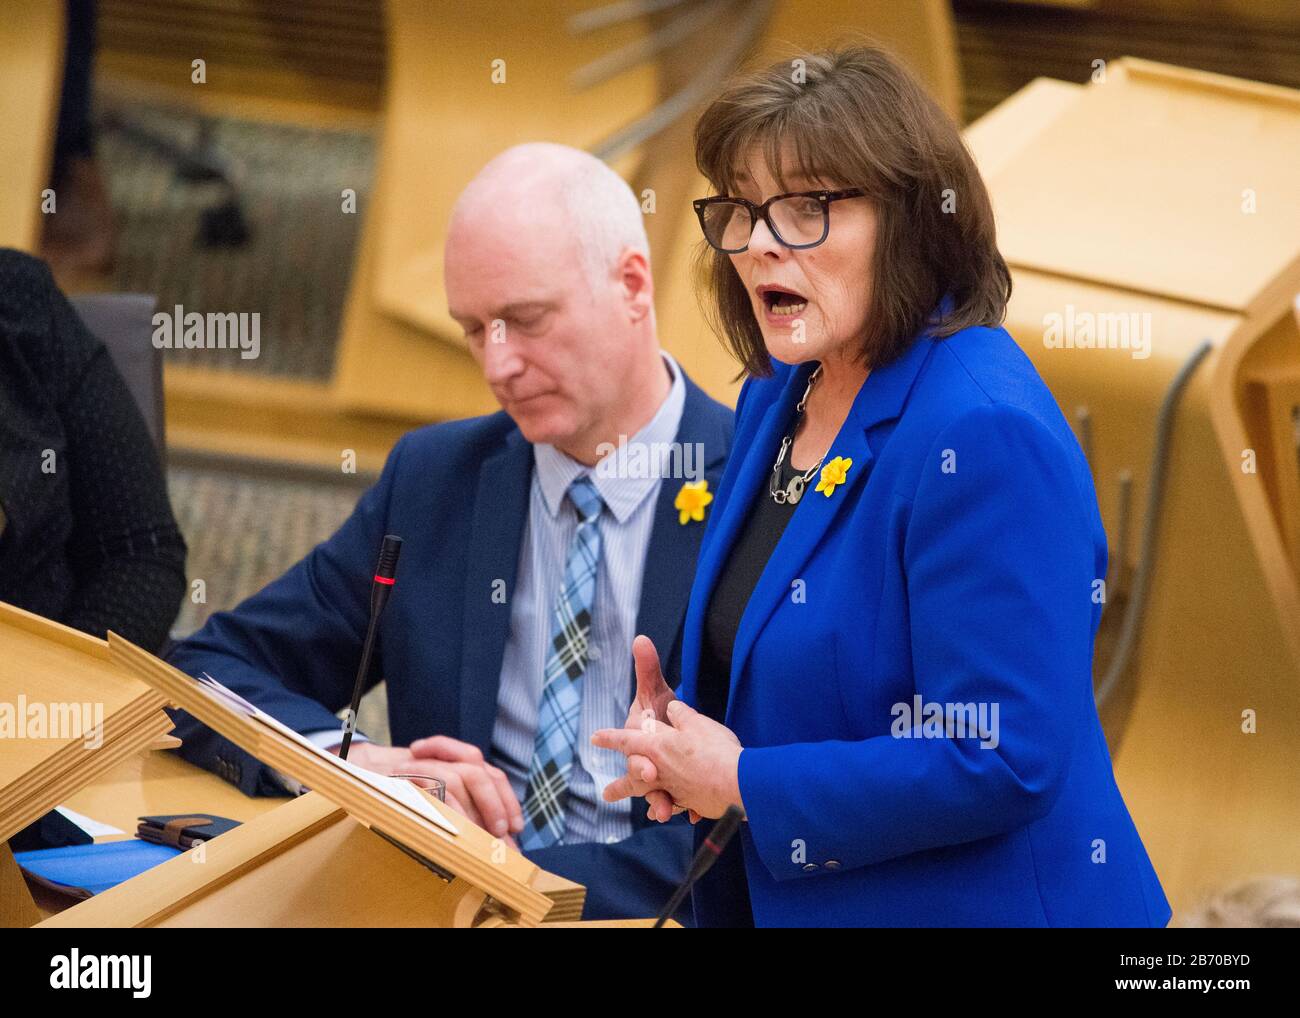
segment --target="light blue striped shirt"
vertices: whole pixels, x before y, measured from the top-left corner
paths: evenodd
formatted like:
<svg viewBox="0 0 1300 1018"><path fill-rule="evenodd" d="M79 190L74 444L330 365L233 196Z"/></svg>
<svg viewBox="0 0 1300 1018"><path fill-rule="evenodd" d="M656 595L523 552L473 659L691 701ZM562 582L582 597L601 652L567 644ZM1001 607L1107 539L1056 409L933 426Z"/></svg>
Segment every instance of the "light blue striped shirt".
<svg viewBox="0 0 1300 1018"><path fill-rule="evenodd" d="M645 445L652 469L604 470L585 466L549 444L535 444L528 516L521 545L489 759L506 772L517 799L523 804L534 746L546 660L549 653L554 607L562 585L568 552L577 527L577 513L565 496L576 476L588 472L605 505L600 517L601 556L592 611L591 655L583 680L583 702L574 763L570 776L564 843L620 841L632 834L631 799L610 805L600 797L605 786L626 771L626 760L620 753L591 746L590 737L597 729L623 726L634 695L631 650L640 603L645 557L654 524L654 512L667 463L654 459L654 452L675 443L685 402L685 384L679 366L669 353L660 351L672 379L670 391L654 417L637 434L626 439L628 449ZM324 749L339 744L339 732L334 730L308 733L307 738ZM302 792L301 784L277 772L276 777L292 792ZM367 741L359 731L353 741Z"/></svg>
<svg viewBox="0 0 1300 1018"><path fill-rule="evenodd" d="M503 658L491 757L507 773L516 796L523 802L534 747L545 664L550 647L554 606L561 589L568 552L577 527L577 513L565 496L571 482L582 473L589 474L605 505L600 517L601 556L592 611L591 656L583 680L583 703L570 780L563 843L620 841L632 834L631 799L609 805L600 796L606 785L625 772L626 760L620 753L591 746L591 735L598 729L624 725L633 694L631 650L640 602L645 559L661 483L661 470L625 470L627 476L583 465L549 444L534 445L534 463L528 519L521 545L507 641ZM652 448L675 442L685 402L685 385L680 369L669 353L661 352L673 381L668 395L652 420L626 442L630 448L643 443Z"/></svg>

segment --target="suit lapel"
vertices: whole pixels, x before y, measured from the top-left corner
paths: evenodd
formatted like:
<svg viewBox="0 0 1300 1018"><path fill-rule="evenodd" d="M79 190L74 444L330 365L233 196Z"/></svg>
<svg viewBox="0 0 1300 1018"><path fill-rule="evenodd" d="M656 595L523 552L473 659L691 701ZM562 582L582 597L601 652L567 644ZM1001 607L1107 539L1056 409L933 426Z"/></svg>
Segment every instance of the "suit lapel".
<svg viewBox="0 0 1300 1018"><path fill-rule="evenodd" d="M472 511L474 516L467 561L460 681L460 738L487 751L495 721L501 668L508 631L520 549L529 511L534 450L519 431L511 430L502 447L481 463ZM493 598L495 582L504 579L505 600Z"/></svg>
<svg viewBox="0 0 1300 1018"><path fill-rule="evenodd" d="M872 371L860 389L847 416L826 457L826 463L839 456L853 460L845 481L828 496L815 490L811 481L766 565L742 615L733 650L729 683L728 720L736 702L736 687L756 640L782 598L789 595L793 584L839 514L867 482L875 456L867 435L875 426L898 417L914 381L933 348L933 342L922 335L898 360ZM755 443L756 457L767 470L771 470L770 452L777 433L775 428L768 434L760 433ZM754 498L768 497L765 490L751 491L749 500L744 500L739 485L733 503L743 503L736 515L744 517ZM726 543L729 549L736 535L733 528Z"/></svg>
<svg viewBox="0 0 1300 1018"><path fill-rule="evenodd" d="M779 438L789 425L797 398L794 393L801 393L815 365L807 364L792 372L780 394L768 407L752 436L747 439L737 436L746 446L733 446L730 486L724 481L724 491L720 492L720 514L712 520L705 535L708 539L700 555L686 619L682 653L683 689L678 693L689 700L694 700L703 638L704 617L719 576L761 485L768 479Z"/></svg>
<svg viewBox="0 0 1300 1018"><path fill-rule="evenodd" d="M694 571L686 566L696 561L707 522L690 521L682 525L674 503L684 480L665 477L657 496L651 535L646 552L636 633L650 636L662 656L670 654L682 621L694 578ZM729 440L708 403L708 397L685 375L686 395L676 440L683 449L699 447L703 452L701 465L710 490L716 494L718 480L728 452Z"/></svg>
<svg viewBox="0 0 1300 1018"><path fill-rule="evenodd" d="M736 683L758 636L782 597L789 595L802 568L843 507L865 481L874 457L863 431L849 415L828 452L825 463L840 455L852 461L844 483L835 488L830 497L814 490L820 474L813 476L756 584L742 615L733 648L728 705L728 717L735 702ZM767 489L760 489L753 498L769 498Z"/></svg>

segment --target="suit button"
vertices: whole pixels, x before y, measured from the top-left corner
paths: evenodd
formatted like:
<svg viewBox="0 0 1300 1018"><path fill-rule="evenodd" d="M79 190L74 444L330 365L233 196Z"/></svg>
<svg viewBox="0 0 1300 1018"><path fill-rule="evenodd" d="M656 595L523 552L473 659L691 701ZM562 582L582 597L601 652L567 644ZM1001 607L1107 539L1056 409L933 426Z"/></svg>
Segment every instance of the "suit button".
<svg viewBox="0 0 1300 1018"><path fill-rule="evenodd" d="M808 863L803 866L803 872L812 872L818 870L819 868L818 864L812 863Z"/></svg>
<svg viewBox="0 0 1300 1018"><path fill-rule="evenodd" d="M837 870L841 867L841 863L837 860L827 860L824 865L827 870Z"/></svg>

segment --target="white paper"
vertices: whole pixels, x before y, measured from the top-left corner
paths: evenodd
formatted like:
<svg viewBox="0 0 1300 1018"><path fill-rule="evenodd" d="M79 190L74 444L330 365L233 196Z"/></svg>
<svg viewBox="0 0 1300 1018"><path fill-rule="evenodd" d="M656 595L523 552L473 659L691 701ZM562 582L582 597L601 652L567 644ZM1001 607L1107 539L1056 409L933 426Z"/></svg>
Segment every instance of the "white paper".
<svg viewBox="0 0 1300 1018"><path fill-rule="evenodd" d="M64 806L59 806L54 809L93 838L103 836L124 834L125 832L111 825L97 821L87 816L78 813Z"/></svg>
<svg viewBox="0 0 1300 1018"><path fill-rule="evenodd" d="M199 681L208 692L228 705L278 732L332 766L339 767L453 835L459 835L457 827L429 802L424 793L406 780L366 770L320 747L223 685L205 672Z"/></svg>

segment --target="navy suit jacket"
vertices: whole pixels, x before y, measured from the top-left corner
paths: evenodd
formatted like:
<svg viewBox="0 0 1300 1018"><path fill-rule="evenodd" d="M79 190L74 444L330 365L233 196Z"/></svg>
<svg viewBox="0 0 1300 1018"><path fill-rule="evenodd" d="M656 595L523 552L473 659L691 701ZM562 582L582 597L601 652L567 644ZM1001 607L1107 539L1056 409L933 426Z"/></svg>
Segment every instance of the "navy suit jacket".
<svg viewBox="0 0 1300 1018"><path fill-rule="evenodd" d="M369 611L371 578L383 534L396 533L404 540L398 581L381 622L370 685L386 678L391 736L395 746L438 733L462 740L489 754L518 557L529 506L534 451L508 415L498 414L428 426L406 434L395 446L377 483L367 490L340 529L277 580L230 611L220 612L167 655L172 664L191 675L206 672L300 733L341 727L335 712L349 705ZM587 885L589 918L655 915L686 870L691 843L689 826L678 822L661 829L633 807L634 835L621 843L562 845L529 854L542 867ZM668 682L677 683L681 628L704 523L680 524L674 501L681 482L663 480L645 564L636 632L651 636L663 656ZM266 765L182 712L175 713L183 757L228 779L247 794L284 794ZM705 476L715 488L732 440L733 414L686 378L686 398L676 441L701 445ZM491 596L504 579L506 599ZM628 682L635 682L629 646Z"/></svg>
<svg viewBox="0 0 1300 1018"><path fill-rule="evenodd" d="M968 328L942 340L922 333L898 360L870 372L827 456L852 459L845 480L828 495L807 488L753 590L735 637L725 722L740 739L739 787L749 821L695 892L696 918L702 926L745 923L736 906L747 886L756 925L1164 926L1171 911L1119 791L1092 694L1092 648L1102 608L1094 583L1106 575L1107 545L1088 465L1050 391L1014 340L1001 328ZM737 406L735 447L712 507L685 624L681 697L696 703L705 609L753 499L765 497L773 461L813 367L809 362L746 383ZM958 722L980 721L991 738L963 737Z"/></svg>

